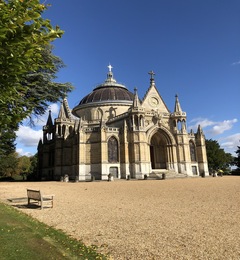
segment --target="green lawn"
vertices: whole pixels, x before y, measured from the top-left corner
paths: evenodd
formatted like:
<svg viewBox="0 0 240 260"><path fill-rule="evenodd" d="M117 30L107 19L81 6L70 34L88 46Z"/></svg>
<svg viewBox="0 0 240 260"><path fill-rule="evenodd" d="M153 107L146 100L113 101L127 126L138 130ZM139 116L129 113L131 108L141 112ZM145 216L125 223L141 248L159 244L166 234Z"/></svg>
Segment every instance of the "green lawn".
<svg viewBox="0 0 240 260"><path fill-rule="evenodd" d="M53 259L59 260L60 259L109 259L106 257L96 252L95 247L88 247L76 240L68 236L64 233L48 226L34 219L10 206L0 203L0 260L6 260L16 259L27 260L36 259L40 260Z"/></svg>

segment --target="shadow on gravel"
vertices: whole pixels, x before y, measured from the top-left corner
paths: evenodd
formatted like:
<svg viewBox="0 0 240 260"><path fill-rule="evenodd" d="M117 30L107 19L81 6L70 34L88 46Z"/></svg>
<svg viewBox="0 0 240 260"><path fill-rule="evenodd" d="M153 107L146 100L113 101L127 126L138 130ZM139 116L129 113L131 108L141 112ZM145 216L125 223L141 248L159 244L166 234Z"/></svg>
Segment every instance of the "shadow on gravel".
<svg viewBox="0 0 240 260"><path fill-rule="evenodd" d="M24 197L20 198L12 198L7 200L13 204L10 205L17 208L26 209L37 209L41 208L40 205L39 206L36 201L36 204L31 203L31 204L28 205L27 201L27 197Z"/></svg>

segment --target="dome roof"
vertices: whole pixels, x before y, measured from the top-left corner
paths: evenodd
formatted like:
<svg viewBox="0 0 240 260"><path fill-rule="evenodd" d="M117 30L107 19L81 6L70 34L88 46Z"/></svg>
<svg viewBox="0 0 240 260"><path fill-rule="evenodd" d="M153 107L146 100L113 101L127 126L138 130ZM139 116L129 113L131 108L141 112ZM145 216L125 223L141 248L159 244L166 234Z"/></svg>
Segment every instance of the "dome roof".
<svg viewBox="0 0 240 260"><path fill-rule="evenodd" d="M79 105L95 102L108 101L133 101L133 94L125 88L118 87L114 86L108 86L104 87L98 87L96 88L90 93L86 96L80 101Z"/></svg>
<svg viewBox="0 0 240 260"><path fill-rule="evenodd" d="M134 95L132 92L128 91L128 90L124 85L117 83L115 79L113 78L113 74L111 70L112 66L109 66L109 71L107 75L107 80L106 78L105 82L99 85L90 93L86 96L80 101L79 106L81 105L99 102L115 101L125 101L129 102L133 101Z"/></svg>

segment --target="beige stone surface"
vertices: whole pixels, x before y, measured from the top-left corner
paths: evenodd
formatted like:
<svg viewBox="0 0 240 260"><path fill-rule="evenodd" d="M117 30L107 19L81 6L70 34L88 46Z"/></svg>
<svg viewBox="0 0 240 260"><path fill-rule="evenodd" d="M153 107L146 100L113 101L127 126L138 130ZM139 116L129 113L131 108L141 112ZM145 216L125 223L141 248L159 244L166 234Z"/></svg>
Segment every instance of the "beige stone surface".
<svg viewBox="0 0 240 260"><path fill-rule="evenodd" d="M49 225L62 230L89 245L93 244L102 247L103 252L110 252L114 259L230 259L240 259L240 177L226 176L215 178L194 178L152 181L139 181L88 182L71 183L55 182L48 182L0 183L0 199L6 203L8 198L26 197L26 188L40 189L44 194L55 194L54 203L54 208L46 208L42 210L20 207L20 210Z"/></svg>

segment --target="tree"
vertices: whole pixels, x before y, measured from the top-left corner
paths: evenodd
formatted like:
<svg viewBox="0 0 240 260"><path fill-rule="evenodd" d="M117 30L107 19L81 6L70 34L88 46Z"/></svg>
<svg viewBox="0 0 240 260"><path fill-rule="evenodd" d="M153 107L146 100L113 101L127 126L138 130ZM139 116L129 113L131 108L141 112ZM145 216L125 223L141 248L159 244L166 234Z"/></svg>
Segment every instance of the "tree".
<svg viewBox="0 0 240 260"><path fill-rule="evenodd" d="M237 157L234 158L234 165L238 166L237 167L237 170L240 171L240 146L237 146L237 148L238 148L236 152L237 156Z"/></svg>
<svg viewBox="0 0 240 260"><path fill-rule="evenodd" d="M0 129L0 139L1 137L0 146L0 158L1 160L1 156L5 155L9 155L11 153L15 151L15 145L14 140L15 142L16 136L15 130L14 128L6 129L2 129L4 128Z"/></svg>
<svg viewBox="0 0 240 260"><path fill-rule="evenodd" d="M31 165L29 171L28 180L38 180L38 156L36 153L35 155L30 157L30 161Z"/></svg>
<svg viewBox="0 0 240 260"><path fill-rule="evenodd" d="M18 158L17 173L17 174L21 175L23 178L23 179L29 174L31 166L31 162L30 157L26 156L21 156Z"/></svg>
<svg viewBox="0 0 240 260"><path fill-rule="evenodd" d="M0 161L0 176L8 177L12 177L15 174L17 174L18 162L18 154L15 152L14 152L7 155L2 155L2 159Z"/></svg>
<svg viewBox="0 0 240 260"><path fill-rule="evenodd" d="M206 140L206 147L207 153L208 165L210 172L220 170L218 169L226 170L231 165L233 165L233 156L229 153L225 153L224 149L221 149L220 146L216 140L208 139L210 140Z"/></svg>
<svg viewBox="0 0 240 260"><path fill-rule="evenodd" d="M0 162L4 159L4 155L15 148L14 142L16 137L14 131L17 130L20 122L27 117L31 117L32 113L36 116L44 114L48 106L48 102L56 102L63 98L72 88L69 83L58 83L53 81L56 79L56 74L64 65L61 59L53 55L51 42L62 35L64 32L57 27L53 28L49 20L43 19L41 15L47 8L47 6L39 3L39 0L0 0L0 96Z"/></svg>
<svg viewBox="0 0 240 260"><path fill-rule="evenodd" d="M33 112L37 114L41 114L45 111L47 102L57 101L67 92L71 90L70 84L60 84L52 82L56 73L63 65L60 59L51 54L51 42L57 38L62 37L63 31L58 27L53 28L49 20L43 19L41 15L47 8L47 6L39 3L39 0L0 0L0 94L0 129L16 128L19 123ZM46 83L45 88L41 89L44 83ZM48 93L44 92L48 88Z"/></svg>
<svg viewBox="0 0 240 260"><path fill-rule="evenodd" d="M22 86L26 87L28 90L22 98L23 102L22 106L24 109L24 111L29 111L29 115L31 113L35 116L43 115L48 107L50 103L54 103L65 97L67 92L69 92L72 88L71 83L58 83L54 82L55 77L56 79L56 74L59 70L65 66L62 60L58 57L52 54L53 46L49 46L42 50L42 56L45 61L53 64L53 67L50 69L39 69L38 71L34 72L27 73L23 80L21 83Z"/></svg>

